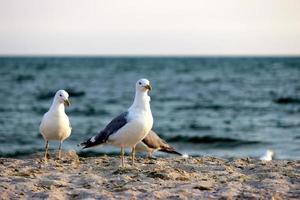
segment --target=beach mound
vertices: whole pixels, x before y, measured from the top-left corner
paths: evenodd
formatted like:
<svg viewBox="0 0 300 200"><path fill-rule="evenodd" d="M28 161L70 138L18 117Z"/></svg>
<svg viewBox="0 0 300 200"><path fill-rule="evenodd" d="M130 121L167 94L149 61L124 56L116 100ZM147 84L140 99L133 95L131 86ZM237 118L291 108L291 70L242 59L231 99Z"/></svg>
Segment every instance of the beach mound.
<svg viewBox="0 0 300 200"><path fill-rule="evenodd" d="M244 159L226 160L210 157L183 158L179 157L150 159L137 157L135 167L129 166L130 160L128 156L126 168L119 167L121 158L104 156L84 158L78 157L74 150L63 154L62 160L54 160L54 153L46 164L42 159L42 154L38 154L26 159L0 158L0 199L70 199L172 199L251 199L300 199L300 161L294 161L278 160L266 162L248 158Z"/></svg>

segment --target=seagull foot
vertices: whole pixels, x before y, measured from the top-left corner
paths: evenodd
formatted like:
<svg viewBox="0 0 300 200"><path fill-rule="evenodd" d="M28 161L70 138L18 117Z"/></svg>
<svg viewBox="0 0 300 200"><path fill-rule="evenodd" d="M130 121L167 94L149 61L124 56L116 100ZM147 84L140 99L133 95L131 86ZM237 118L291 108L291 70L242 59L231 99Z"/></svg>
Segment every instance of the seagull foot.
<svg viewBox="0 0 300 200"><path fill-rule="evenodd" d="M159 158L152 156L148 156L147 159L152 160L157 160Z"/></svg>
<svg viewBox="0 0 300 200"><path fill-rule="evenodd" d="M62 160L62 155L61 157L62 154L61 149L58 153L57 159L60 160Z"/></svg>
<svg viewBox="0 0 300 200"><path fill-rule="evenodd" d="M43 159L42 159L46 164L48 161L48 160L50 157L49 153L46 153Z"/></svg>
<svg viewBox="0 0 300 200"><path fill-rule="evenodd" d="M118 166L120 167L118 168L126 168L126 165L122 164Z"/></svg>

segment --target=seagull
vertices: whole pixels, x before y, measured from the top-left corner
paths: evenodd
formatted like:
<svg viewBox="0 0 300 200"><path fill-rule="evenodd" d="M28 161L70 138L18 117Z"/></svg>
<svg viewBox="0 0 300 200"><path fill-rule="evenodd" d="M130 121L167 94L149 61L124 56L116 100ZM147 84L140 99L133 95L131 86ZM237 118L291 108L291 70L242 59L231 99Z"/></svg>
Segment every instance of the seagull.
<svg viewBox="0 0 300 200"><path fill-rule="evenodd" d="M272 150L267 150L259 159L263 161L271 161L273 159L274 153Z"/></svg>
<svg viewBox="0 0 300 200"><path fill-rule="evenodd" d="M156 151L160 151L168 153L175 154L182 156L182 154L178 152L171 146L165 141L158 136L152 129L148 134L142 141L137 144L136 149L137 152L141 152L145 151L148 152L148 157L151 158L153 153Z"/></svg>
<svg viewBox="0 0 300 200"><path fill-rule="evenodd" d="M61 157L61 149L63 141L70 136L71 132L71 128L69 119L65 112L65 106L70 106L70 101L68 100L69 94L64 90L58 90L55 95L51 106L49 110L44 115L41 122L40 127L40 132L42 135L45 141L45 161L47 160L47 156L48 148L49 144L48 143L49 140L56 140L60 141L58 156L59 160Z"/></svg>
<svg viewBox="0 0 300 200"><path fill-rule="evenodd" d="M152 128L153 124L153 119L150 107L150 96L148 95L148 91L152 90L149 80L145 79L141 79L136 82L136 88L135 95L133 103L129 108L129 109L113 119L107 126L96 135L90 138L86 141L80 144L83 149L92 147L98 145L105 144L109 144L121 148L121 159L122 167L124 167L124 148L132 148L132 165L134 165L135 151L136 144L146 137L146 136Z"/></svg>

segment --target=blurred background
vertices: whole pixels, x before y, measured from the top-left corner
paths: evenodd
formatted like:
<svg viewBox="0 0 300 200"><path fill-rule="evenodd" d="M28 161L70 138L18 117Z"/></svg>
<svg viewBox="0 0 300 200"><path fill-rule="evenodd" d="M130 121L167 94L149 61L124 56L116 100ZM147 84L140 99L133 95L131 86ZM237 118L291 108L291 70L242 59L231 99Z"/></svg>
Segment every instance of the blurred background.
<svg viewBox="0 0 300 200"><path fill-rule="evenodd" d="M155 121L154 130L163 138L180 151L192 155L208 155L226 158L251 156L258 157L268 149L274 150L278 159L300 159L300 2L296 0L244 0L212 1L198 0L184 1L174 0L134 0L130 1L112 0L89 0L85 1L73 0L29 1L0 0L0 156L20 157L43 151L44 141L38 131L41 118L51 104L53 96L58 89L66 89L69 93L73 105L65 110L70 117L73 130L71 137L64 142L63 149L75 149L83 155L118 154L120 149L109 146L100 147L82 152L76 145L98 132L114 117L130 106L133 100L135 82L142 77L148 78L153 86L151 106ZM58 148L58 143L50 142L50 149Z"/></svg>

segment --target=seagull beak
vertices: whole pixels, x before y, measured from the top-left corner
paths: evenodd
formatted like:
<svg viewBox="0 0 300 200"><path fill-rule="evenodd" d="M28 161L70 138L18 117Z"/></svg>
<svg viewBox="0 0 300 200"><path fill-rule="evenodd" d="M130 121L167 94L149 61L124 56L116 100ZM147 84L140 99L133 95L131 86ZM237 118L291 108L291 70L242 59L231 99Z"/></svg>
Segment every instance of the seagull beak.
<svg viewBox="0 0 300 200"><path fill-rule="evenodd" d="M152 88L150 84L147 85L143 87L147 89L149 90L152 90Z"/></svg>
<svg viewBox="0 0 300 200"><path fill-rule="evenodd" d="M70 106L71 104L69 100L67 99L65 100L64 101L64 105L66 106Z"/></svg>

